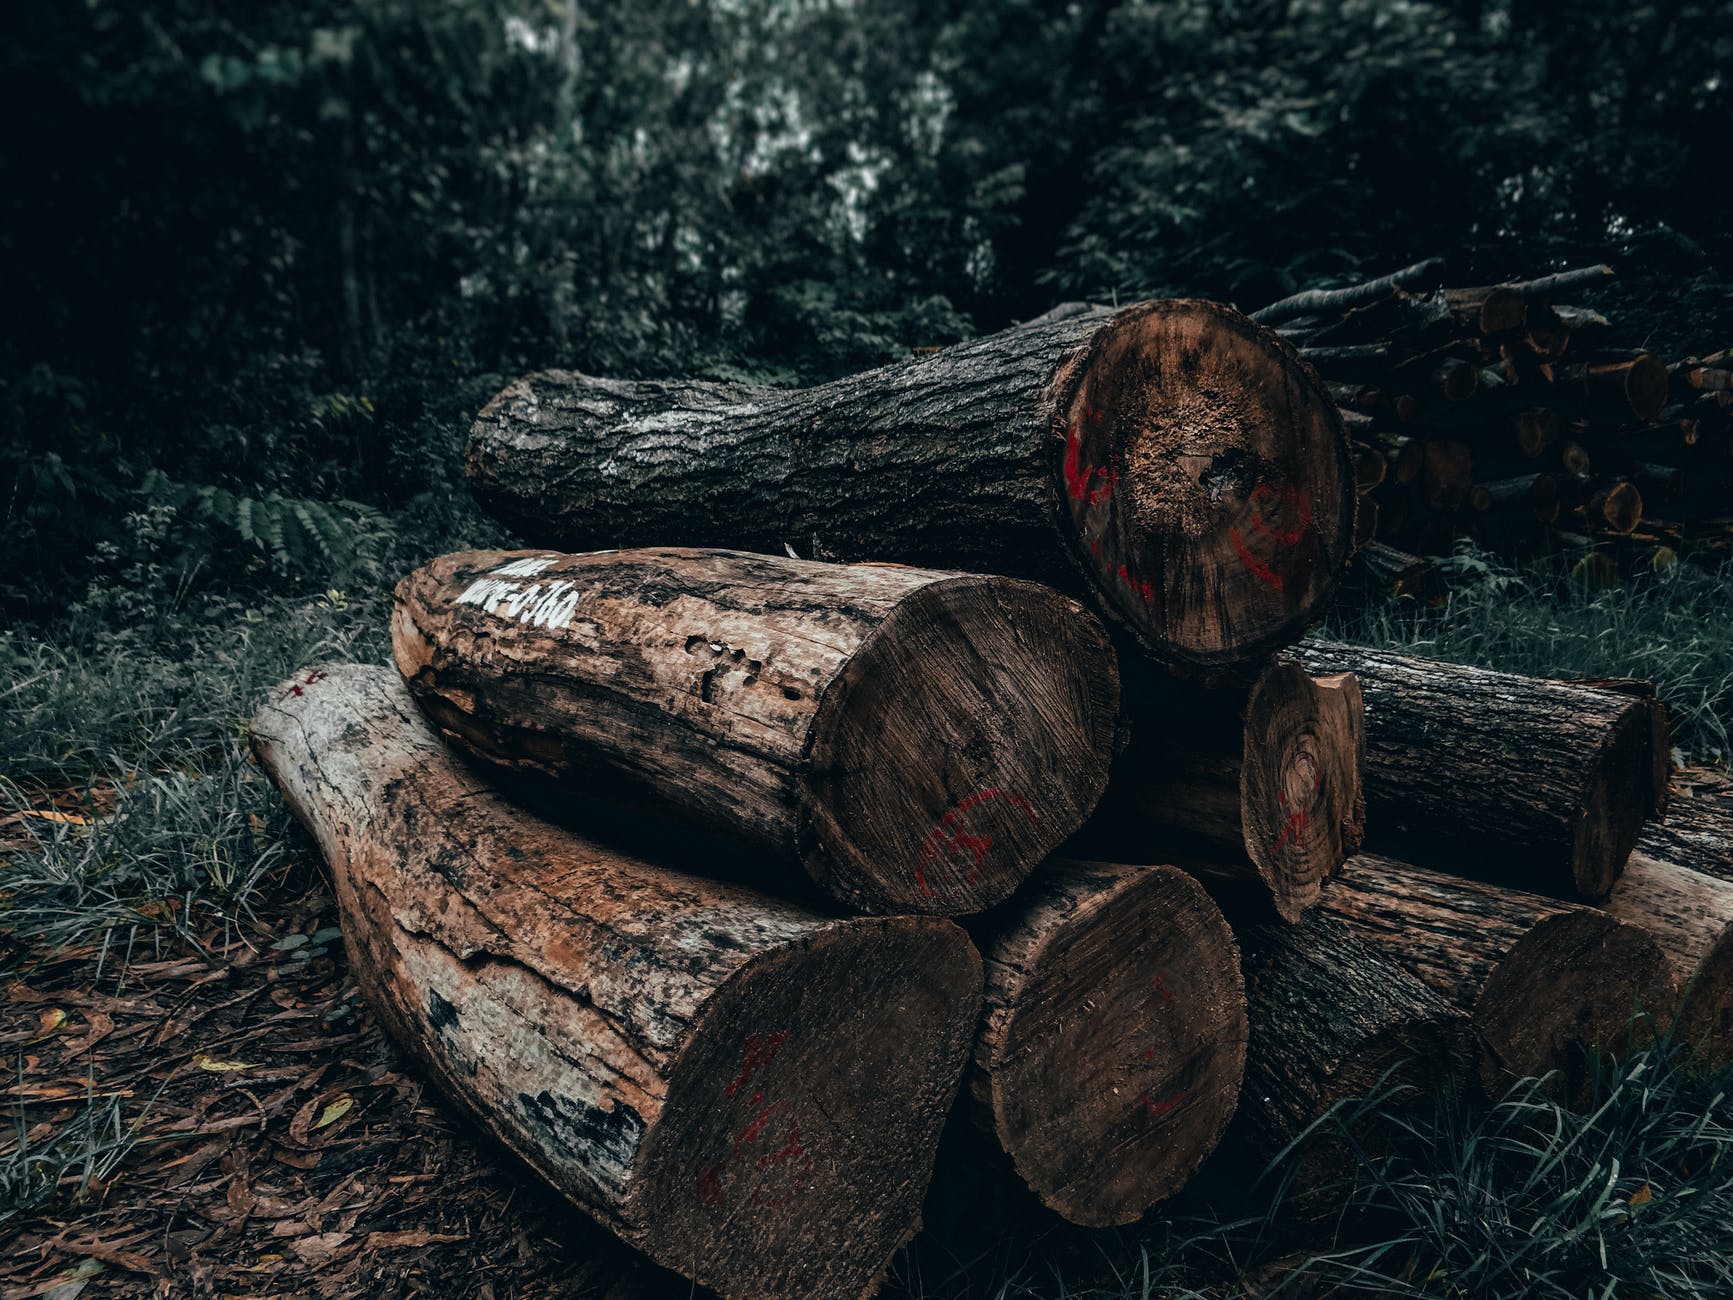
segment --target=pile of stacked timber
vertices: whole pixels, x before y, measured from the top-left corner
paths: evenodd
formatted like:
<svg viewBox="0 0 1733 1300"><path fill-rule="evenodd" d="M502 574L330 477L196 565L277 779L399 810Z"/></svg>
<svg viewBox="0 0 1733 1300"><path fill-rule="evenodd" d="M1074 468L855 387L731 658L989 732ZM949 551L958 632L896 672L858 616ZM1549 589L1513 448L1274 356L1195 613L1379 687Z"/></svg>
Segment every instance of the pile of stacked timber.
<svg viewBox="0 0 1733 1300"><path fill-rule="evenodd" d="M1685 545L1723 555L1733 546L1733 352L1669 360L1621 342L1606 316L1568 301L1605 284L1614 274L1606 265L1571 270L1531 280L1470 288L1435 288L1440 265L1435 259L1358 286L1302 293L1260 309L1253 317L1280 330L1322 374L1352 433L1361 503L1357 537L1410 552L1448 555L1453 538L1466 537L1510 555L1549 554L1593 545L1626 562L1663 563ZM1388 569L1399 562L1380 554L1374 564Z"/></svg>
<svg viewBox="0 0 1733 1300"><path fill-rule="evenodd" d="M727 1297L854 1297L869 1292L916 1225L947 1117L958 1104L984 1169L1019 1179L1050 1209L1080 1225L1130 1224L1214 1162L1269 1159L1353 1098L1400 1080L1414 1098L1573 1067L1586 1049L1621 1050L1640 1009L1669 1017L1686 987L1717 990L1691 1024L1706 1044L1728 1045L1728 909L1670 863L1660 884L1613 888L1639 828L1667 799L1665 714L1640 691L1498 682L1297 639L1327 606L1350 551L1355 489L1347 439L1330 396L1278 336L1214 304L1164 301L1115 311L1068 307L1008 333L810 391L535 374L505 390L477 419L469 467L480 498L545 549L445 555L397 584L390 669L325 664L282 684L252 723L256 753L330 863L356 978L379 1016L443 1091L591 1216L662 1264ZM1308 1146L1305 1180L1319 1188L1352 1167L1353 1143ZM1487 849L1446 833L1450 822L1483 828Z"/></svg>

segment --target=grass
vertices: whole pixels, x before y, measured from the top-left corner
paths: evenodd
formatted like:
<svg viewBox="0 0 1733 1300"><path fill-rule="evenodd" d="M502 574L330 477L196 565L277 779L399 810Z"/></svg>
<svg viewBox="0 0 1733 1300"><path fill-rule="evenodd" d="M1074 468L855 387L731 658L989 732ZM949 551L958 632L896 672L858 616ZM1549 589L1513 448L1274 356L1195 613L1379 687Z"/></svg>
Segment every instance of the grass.
<svg viewBox="0 0 1733 1300"><path fill-rule="evenodd" d="M1159 1217L1135 1232L1089 1233L1049 1226L1023 1236L930 1232L901 1262L896 1283L909 1295L1029 1300L1342 1295L1439 1296L1733 1296L1733 1076L1699 1078L1661 1047L1601 1072L1591 1104L1571 1110L1531 1080L1492 1104L1450 1106L1421 1124L1410 1110L1363 1102L1352 1121L1388 1127L1387 1156L1362 1166L1334 1224L1296 1232L1275 1193L1210 1214ZM297 860L289 818L247 754L245 726L263 690L314 659L385 655L383 599L169 604L164 613L121 592L74 610L47 638L0 634L0 977L23 970L43 951L87 948L96 976L119 975L133 955L248 923ZM1733 572L1682 568L1615 588L1512 571L1465 552L1453 564L1454 595L1440 610L1387 606L1337 620L1332 634L1445 658L1548 674L1653 677L1675 714L1680 744L1698 761L1733 755ZM132 1137L112 1101L94 1098L0 1141L0 1205L19 1213L108 1180L126 1159Z"/></svg>
<svg viewBox="0 0 1733 1300"><path fill-rule="evenodd" d="M1733 564L1712 569L1685 563L1609 585L1586 568L1565 576L1509 568L1470 548L1446 562L1450 596L1440 609L1425 608L1410 601L1390 602L1333 618L1327 633L1360 644L1405 650L1422 656L1544 676L1642 678L1654 682L1673 719L1676 745L1690 762L1726 765L1733 759Z"/></svg>

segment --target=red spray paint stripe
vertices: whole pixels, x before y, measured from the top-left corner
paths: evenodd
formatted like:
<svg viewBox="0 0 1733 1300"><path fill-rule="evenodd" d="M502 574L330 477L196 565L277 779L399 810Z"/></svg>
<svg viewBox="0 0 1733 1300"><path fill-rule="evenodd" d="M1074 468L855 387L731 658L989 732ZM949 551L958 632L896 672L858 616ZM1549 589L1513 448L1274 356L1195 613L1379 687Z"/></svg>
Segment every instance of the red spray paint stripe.
<svg viewBox="0 0 1733 1300"><path fill-rule="evenodd" d="M1148 1114L1155 1118L1162 1118L1171 1113L1186 1101L1190 1092L1182 1086L1160 1101L1153 1101L1148 1091L1141 1093L1141 1100Z"/></svg>
<svg viewBox="0 0 1733 1300"><path fill-rule="evenodd" d="M965 797L943 814L938 823L924 838L918 850L915 878L916 886L925 898L934 895L926 873L942 851L946 861L967 850L973 861L965 882L972 884L979 882L987 853L994 847L994 836L949 830L957 818L979 805L997 799L1002 799L1024 814L1032 826L1038 825L1038 819L1029 801L1021 795L1007 792L999 787L989 787Z"/></svg>

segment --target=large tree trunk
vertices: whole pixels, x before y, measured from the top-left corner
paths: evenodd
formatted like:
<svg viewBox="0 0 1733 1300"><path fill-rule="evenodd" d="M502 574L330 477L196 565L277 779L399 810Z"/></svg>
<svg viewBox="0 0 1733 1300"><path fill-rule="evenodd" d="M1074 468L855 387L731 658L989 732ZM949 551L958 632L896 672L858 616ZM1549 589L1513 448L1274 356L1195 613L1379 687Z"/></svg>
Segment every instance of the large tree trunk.
<svg viewBox="0 0 1733 1300"><path fill-rule="evenodd" d="M450 739L488 761L589 786L600 779L803 871L838 900L874 912L970 913L1001 900L1092 811L1104 783L1115 729L1117 681L1113 652L1101 627L1079 605L1043 587L1014 580L874 565L840 566L747 553L667 549L573 555L477 551L438 559L399 583L393 636L397 663L419 701Z"/></svg>
<svg viewBox="0 0 1733 1300"><path fill-rule="evenodd" d="M1310 639L1296 649L1311 672L1354 672L1364 696L1367 733L1368 845L1427 865L1491 876L1546 892L1598 901L1607 897L1654 802L1654 723L1645 701L1621 693Z"/></svg>
<svg viewBox="0 0 1733 1300"><path fill-rule="evenodd" d="M1671 962L1678 1001L1671 1025L1672 1041L1689 1050L1706 1068L1717 1069L1733 1061L1733 883L1636 852L1604 906L1611 915L1649 931Z"/></svg>
<svg viewBox="0 0 1733 1300"><path fill-rule="evenodd" d="M1481 1047L1481 1079L1490 1094L1509 1080L1561 1071L1571 1077L1581 1047L1617 1054L1641 1031L1638 1013L1666 1016L1672 1004L1671 968L1658 945L1648 934L1601 911L1448 875L1364 853L1351 860L1327 892L1322 908L1471 1015Z"/></svg>
<svg viewBox="0 0 1733 1300"><path fill-rule="evenodd" d="M583 840L505 803L446 751L390 670L340 664L309 672L277 689L252 724L259 758L331 863L350 957L365 997L446 1092L587 1212L656 1260L729 1298L840 1297L870 1292L895 1249L913 1233L943 1120L961 1077L979 1010L980 961L960 928L938 918L835 919L647 864Z"/></svg>
<svg viewBox="0 0 1733 1300"><path fill-rule="evenodd" d="M1364 716L1358 686L1351 673L1314 677L1285 657L1272 662L1251 684L1207 688L1131 671L1126 676L1127 743L1113 765L1107 793L1078 842L1091 855L1131 861L1182 859L1227 897L1262 899L1289 922L1317 903L1323 885L1359 847L1367 812L1361 785L1365 752Z"/></svg>
<svg viewBox="0 0 1733 1300"><path fill-rule="evenodd" d="M1289 1181L1286 1200L1304 1215L1318 1208L1340 1208L1343 1185L1355 1173L1355 1151L1378 1137L1355 1124L1354 1102L1379 1096L1404 1107L1422 1107L1464 1088L1474 1049L1469 1017L1334 917L1314 911L1295 926L1265 923L1239 926L1250 1024L1245 1080L1238 1112L1224 1142L1224 1158L1242 1174L1255 1174L1299 1140L1306 1139L1285 1166Z"/></svg>
<svg viewBox="0 0 1733 1300"><path fill-rule="evenodd" d="M1178 1192L1217 1143L1237 1103L1245 1055L1247 1026L1244 990L1232 933L1198 882L1175 867L1065 862L1048 865L1002 913L982 920L986 976L986 1011L970 1074L974 1121L997 1140L1022 1178L1049 1207L1072 1222L1092 1226L1133 1223L1152 1205Z"/></svg>
<svg viewBox="0 0 1733 1300"><path fill-rule="evenodd" d="M1291 641L1327 606L1351 549L1355 481L1340 416L1315 377L1275 335L1228 308L1201 301L1156 301L1116 311L1082 306L925 357L801 391L684 381L627 382L556 371L533 374L504 389L478 416L469 447L469 478L482 505L534 541L575 548L661 544L700 544L968 569L1036 579L1083 595L1169 667L1210 670L1254 660Z"/></svg>

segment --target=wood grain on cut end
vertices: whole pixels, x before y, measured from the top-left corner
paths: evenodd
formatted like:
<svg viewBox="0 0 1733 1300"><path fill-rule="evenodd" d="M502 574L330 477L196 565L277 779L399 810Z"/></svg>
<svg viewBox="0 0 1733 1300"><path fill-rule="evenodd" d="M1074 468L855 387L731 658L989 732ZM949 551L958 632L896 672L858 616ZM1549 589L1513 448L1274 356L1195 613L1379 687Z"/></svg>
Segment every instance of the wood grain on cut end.
<svg viewBox="0 0 1733 1300"><path fill-rule="evenodd" d="M1571 850L1573 880L1578 894L1589 901L1606 898L1625 867L1657 799L1654 786L1657 763L1667 761L1654 750L1659 737L1653 722L1653 702L1631 697L1626 708L1610 718L1600 750L1588 765Z"/></svg>
<svg viewBox="0 0 1733 1300"><path fill-rule="evenodd" d="M1470 1014L1482 1048L1481 1075L1488 1092L1497 1092L1511 1079L1561 1071L1568 1077L1580 1075L1583 1048L1615 1055L1646 1037L1652 1023L1644 1017L1667 1016L1672 1002L1672 974L1659 945L1643 931L1596 909L1566 903L1363 853L1351 860L1326 895L1324 909Z"/></svg>
<svg viewBox="0 0 1733 1300"><path fill-rule="evenodd" d="M866 639L824 694L808 740L804 844L814 873L835 895L875 910L913 910L959 914L984 910L1009 896L1031 870L1089 817L1105 785L1118 705L1117 668L1103 632L1073 601L1043 588L996 578L959 576L933 581L905 598Z"/></svg>
<svg viewBox="0 0 1733 1300"><path fill-rule="evenodd" d="M1101 602L1165 664L1206 670L1248 662L1289 642L1328 604L1353 545L1354 472L1340 414L1318 380L1272 332L1219 305L1192 299L1146 303L1109 317L1058 381L1057 421L1051 456L1063 527Z"/></svg>
<svg viewBox="0 0 1733 1300"><path fill-rule="evenodd" d="M780 1293L816 1297L860 1294L881 1275L892 1252L912 1237L943 1118L955 1094L956 1064L973 1037L955 1015L959 992L980 987L980 960L953 925L936 919L855 920L750 962L706 1004L668 1081L662 1123L647 1143L629 1213L646 1228L640 1246L664 1263L701 1253L691 1275L726 1294L750 1295L761 1279L776 1278Z"/></svg>
<svg viewBox="0 0 1733 1300"><path fill-rule="evenodd" d="M962 930L934 917L832 919L752 892L668 870L562 830L505 801L443 746L390 669L333 664L274 690L251 727L260 761L330 861L350 958L364 997L443 1091L582 1209L666 1266L732 1300L801 1300L867 1293L918 1222L920 1200L979 1018L981 962Z"/></svg>
<svg viewBox="0 0 1733 1300"><path fill-rule="evenodd" d="M1672 1040L1708 1069L1718 1069L1733 1060L1733 883L1640 852L1633 854L1625 872L1604 905L1609 914L1644 929L1654 937L1671 964L1677 1001L1670 1030Z"/></svg>
<svg viewBox="0 0 1733 1300"><path fill-rule="evenodd" d="M771 870L793 868L854 909L881 913L962 913L996 904L1090 813L1105 783L1117 712L1117 666L1103 628L1075 602L1030 582L881 565L832 565L738 552L666 548L570 555L545 552L473 552L439 558L399 583L393 629L397 664L423 707L450 739L483 760L554 779L578 795L604 788L656 815L715 831L761 855Z"/></svg>
<svg viewBox="0 0 1733 1300"><path fill-rule="evenodd" d="M1241 792L1241 820L1246 851L1268 885L1279 915L1292 922L1317 902L1324 885L1358 847L1365 820L1361 780L1364 751L1363 707L1351 673L1315 681L1298 663L1278 659L1255 684L1247 706Z"/></svg>
<svg viewBox="0 0 1733 1300"><path fill-rule="evenodd" d="M1009 904L1014 915L985 921L1000 928L987 942L987 1011L970 1082L979 1125L993 1133L1019 1174L1047 1206L1073 1222L1093 1226L1132 1223L1152 1205L1178 1192L1217 1143L1236 1106L1246 1049L1246 1008L1237 950L1227 925L1200 885L1179 869L1068 862L1052 865L1030 885L1028 897Z"/></svg>

